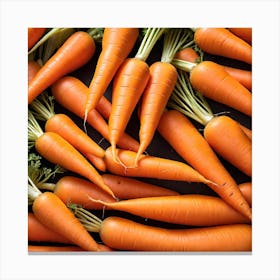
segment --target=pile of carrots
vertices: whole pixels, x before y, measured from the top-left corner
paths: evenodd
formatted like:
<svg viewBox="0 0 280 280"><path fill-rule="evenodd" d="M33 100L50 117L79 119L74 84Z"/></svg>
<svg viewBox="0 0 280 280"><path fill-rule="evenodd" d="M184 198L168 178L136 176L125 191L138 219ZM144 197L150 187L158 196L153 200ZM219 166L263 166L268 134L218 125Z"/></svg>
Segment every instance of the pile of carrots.
<svg viewBox="0 0 280 280"><path fill-rule="evenodd" d="M252 252L252 132L251 128L252 108L252 28L246 28L35 28L28 28L28 245L28 252L84 252L143 251Z"/></svg>

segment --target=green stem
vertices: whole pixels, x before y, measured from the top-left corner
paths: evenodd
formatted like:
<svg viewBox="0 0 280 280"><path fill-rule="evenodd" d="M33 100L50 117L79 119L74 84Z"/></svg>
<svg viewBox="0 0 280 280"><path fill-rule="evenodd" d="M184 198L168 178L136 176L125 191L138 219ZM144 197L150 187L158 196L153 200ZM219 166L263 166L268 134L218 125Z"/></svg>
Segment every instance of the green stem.
<svg viewBox="0 0 280 280"><path fill-rule="evenodd" d="M91 28L87 30L87 33L93 38L95 42L101 43L102 41L104 30L104 28Z"/></svg>
<svg viewBox="0 0 280 280"><path fill-rule="evenodd" d="M177 68L187 72L191 72L191 71L197 64L198 63L194 63L178 59L173 59L171 63Z"/></svg>
<svg viewBox="0 0 280 280"><path fill-rule="evenodd" d="M36 186L30 177L28 177L28 203L32 204L37 197L42 193Z"/></svg>
<svg viewBox="0 0 280 280"><path fill-rule="evenodd" d="M152 49L158 40L161 36L166 30L166 28L148 28L138 50L138 51L135 57L143 61L146 61Z"/></svg>

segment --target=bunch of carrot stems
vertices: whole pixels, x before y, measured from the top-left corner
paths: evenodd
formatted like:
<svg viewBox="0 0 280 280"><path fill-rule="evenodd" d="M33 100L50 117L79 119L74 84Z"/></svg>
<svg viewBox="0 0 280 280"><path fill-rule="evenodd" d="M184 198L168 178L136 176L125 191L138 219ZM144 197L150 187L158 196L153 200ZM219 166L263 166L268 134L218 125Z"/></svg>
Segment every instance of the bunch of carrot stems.
<svg viewBox="0 0 280 280"><path fill-rule="evenodd" d="M148 251L251 252L252 248L252 133L250 126L252 115L252 28L32 28L28 28L28 236L28 252L79 252ZM162 142L171 152L159 151L157 145ZM137 131L131 134L131 127Z"/></svg>

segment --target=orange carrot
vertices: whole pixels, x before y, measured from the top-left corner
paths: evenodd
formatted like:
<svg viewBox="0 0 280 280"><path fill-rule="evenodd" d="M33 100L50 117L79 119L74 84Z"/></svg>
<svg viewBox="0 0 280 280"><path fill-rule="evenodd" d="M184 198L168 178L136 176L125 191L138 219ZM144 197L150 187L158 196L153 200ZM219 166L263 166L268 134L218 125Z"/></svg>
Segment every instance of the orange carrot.
<svg viewBox="0 0 280 280"><path fill-rule="evenodd" d="M86 85L76 78L69 76L65 76L57 81L52 87L52 93L54 96L56 101L67 109L75 114L80 118L84 118L84 105L89 88ZM109 129L107 123L97 111L94 109L88 113L87 122L103 136L107 140L109 140ZM137 151L139 144L137 141L125 133L123 135L117 144L121 148L130 150Z"/></svg>
<svg viewBox="0 0 280 280"><path fill-rule="evenodd" d="M72 34L64 43L58 50L43 66L40 70L30 82L28 86L28 105L41 93L50 86L56 81L63 76L77 69L87 63L92 57L95 51L95 43L92 37L88 33L81 31L79 31Z"/></svg>
<svg viewBox="0 0 280 280"><path fill-rule="evenodd" d="M174 57L176 59L178 59L194 63L199 63L201 61L200 58L200 57L196 51L191 47L186 47L188 48L184 48L177 52Z"/></svg>
<svg viewBox="0 0 280 280"><path fill-rule="evenodd" d="M180 225L199 226L213 226L229 224L246 223L250 223L250 220L239 213L219 198L213 196L209 196L197 194L185 194L187 195L152 197L147 197L135 199L130 199L116 202L105 202L98 200L100 204L105 206L109 209L127 212L141 217Z"/></svg>
<svg viewBox="0 0 280 280"><path fill-rule="evenodd" d="M144 251L213 251L252 251L252 229L251 225L243 224L236 224L194 228L188 229L169 229L145 225L128 219L112 216L108 217L102 221L84 209L79 208L75 210L75 215L88 230L94 232L98 232L103 243L111 248L121 250ZM89 219L84 217L89 215Z"/></svg>
<svg viewBox="0 0 280 280"><path fill-rule="evenodd" d="M239 187L243 195L247 201L250 206L252 206L252 182L247 182L239 184Z"/></svg>
<svg viewBox="0 0 280 280"><path fill-rule="evenodd" d="M93 238L72 212L54 193L50 192L42 192L38 189L30 178L28 178L28 197L32 202L32 210L35 216L39 222L51 230L61 235L66 238L74 244L88 251L99 251L98 245Z"/></svg>
<svg viewBox="0 0 280 280"><path fill-rule="evenodd" d="M209 184L210 182L209 180L205 179L202 175L186 164L178 161L157 157L142 155L140 156L138 166L126 168L126 166L132 166L135 160L136 154L135 152L131 151L117 149L117 153L119 158L123 164L114 161L112 150L112 146L106 149L104 159L108 170L113 174L118 175L132 177L154 178L164 180L186 181L189 182L199 182Z"/></svg>
<svg viewBox="0 0 280 280"><path fill-rule="evenodd" d="M253 115L252 114L252 95L250 91L240 83L224 70L224 68L216 63L211 61L204 61L198 64L188 62L174 59L173 62L174 65L179 68L190 73L190 81L194 89L196 90L208 98L233 108L249 116Z"/></svg>
<svg viewBox="0 0 280 280"><path fill-rule="evenodd" d="M230 31L231 32L235 34L237 36L244 40L251 45L252 43L252 28L244 28L238 27L240 28L235 27L237 28L228 28Z"/></svg>
<svg viewBox="0 0 280 280"><path fill-rule="evenodd" d="M239 60L247 63L252 65L252 47L248 43L237 36L225 28L195 28L194 39L195 43L204 51L210 54L217 55Z"/></svg>
<svg viewBox="0 0 280 280"><path fill-rule="evenodd" d="M43 253L52 252L74 252L79 251L77 252L85 251L85 250L77 246L60 246L42 245L28 245L28 252L39 252Z"/></svg>
<svg viewBox="0 0 280 280"><path fill-rule="evenodd" d="M251 217L251 210L249 206L238 187L235 181L220 161L210 146L192 123L181 112L174 110L165 111L159 123L158 130L163 137L175 150L182 158L207 179L215 183L216 184L208 184L221 198L239 212L247 217ZM235 153L236 151L232 145L224 144ZM218 135L218 131L216 130L217 137L222 137ZM220 116L212 119L220 118L223 116ZM221 134L226 132L221 131ZM171 129L175 127L177 129Z"/></svg>
<svg viewBox="0 0 280 280"><path fill-rule="evenodd" d="M36 61L31 60L29 61L28 62L28 83L29 83L40 69L41 68L40 64Z"/></svg>
<svg viewBox="0 0 280 280"><path fill-rule="evenodd" d="M243 131L252 142L252 130L240 124L240 126Z"/></svg>
<svg viewBox="0 0 280 280"><path fill-rule="evenodd" d="M55 232L51 230L41 223L37 219L34 214L29 212L28 215L28 241L41 242L48 242L63 243L67 244L71 243L68 239Z"/></svg>
<svg viewBox="0 0 280 280"><path fill-rule="evenodd" d="M85 121L89 112L96 107L101 97L109 85L118 69L123 62L127 57L131 51L138 37L139 33L138 28L105 28L102 41L102 51L99 57L92 80L89 87L89 93L87 97L85 108L85 115Z"/></svg>
<svg viewBox="0 0 280 280"><path fill-rule="evenodd" d="M146 197L162 196L173 195L179 195L179 193L173 190L166 188L147 183L131 178L110 174L109 173L101 175L106 185L110 187L113 192L118 198L123 199L128 199Z"/></svg>
<svg viewBox="0 0 280 280"><path fill-rule="evenodd" d="M28 28L28 50L30 50L37 42L43 35L45 32L47 28Z"/></svg>
<svg viewBox="0 0 280 280"><path fill-rule="evenodd" d="M31 112L29 112L28 117L28 125L29 139L30 143L35 144L35 148L38 153L47 160L55 164L57 164L68 170L76 173L90 180L112 196L114 195L110 188L105 184L102 178L95 168L68 142L63 138L59 135L53 132L43 132L39 125L35 119Z"/></svg>
<svg viewBox="0 0 280 280"><path fill-rule="evenodd" d="M105 120L108 120L110 116L111 112L112 106L111 102L104 96L102 96L99 101L99 102L96 106L96 110L102 115Z"/></svg>
<svg viewBox="0 0 280 280"><path fill-rule="evenodd" d="M226 116L220 116L216 118L213 118L207 125L204 130L204 134L205 138L212 148L220 155L243 172L243 173L251 177L252 173L252 143L250 140L240 127L238 123L232 119ZM230 142L230 150L228 144Z"/></svg>

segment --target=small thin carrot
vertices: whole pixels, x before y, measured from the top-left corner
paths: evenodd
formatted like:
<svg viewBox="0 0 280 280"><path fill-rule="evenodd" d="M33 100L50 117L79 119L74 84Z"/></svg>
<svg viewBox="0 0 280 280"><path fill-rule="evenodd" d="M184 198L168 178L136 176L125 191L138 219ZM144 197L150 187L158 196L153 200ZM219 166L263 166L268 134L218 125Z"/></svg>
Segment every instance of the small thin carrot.
<svg viewBox="0 0 280 280"><path fill-rule="evenodd" d="M194 42L204 51L210 54L217 55L239 60L247 63L252 65L252 46L225 28L196 28L194 32Z"/></svg>
<svg viewBox="0 0 280 280"><path fill-rule="evenodd" d="M137 167L132 167L126 168L126 166L133 166L134 161L136 156L136 153L132 151L124 150L117 149L116 151L121 162L115 162L112 151L112 147L106 148L104 159L108 170L112 173L118 175L132 177L154 178L164 180L171 180L191 182L199 182L207 184L212 182L204 178L201 174L196 171L191 167L185 163L174 160L152 156L141 155Z"/></svg>
<svg viewBox="0 0 280 280"><path fill-rule="evenodd" d="M80 252L85 251L85 250L77 246L61 246L43 245L28 245L28 252L38 252L42 253L55 252Z"/></svg>
<svg viewBox="0 0 280 280"><path fill-rule="evenodd" d="M208 227L204 227L185 229L169 229L145 225L134 221L119 217L110 216L102 221L84 209L79 208L75 210L75 215L88 230L94 232L98 232L103 243L112 248L120 250L139 251L196 251L203 252L226 251L230 252L237 251L252 251L252 229L251 225L243 224L236 224Z"/></svg>
<svg viewBox="0 0 280 280"><path fill-rule="evenodd" d="M28 28L28 50L30 50L37 42L43 35L45 32L47 28Z"/></svg>
<svg viewBox="0 0 280 280"><path fill-rule="evenodd" d="M239 184L239 187L243 195L247 201L250 206L252 206L252 182L246 182Z"/></svg>
<svg viewBox="0 0 280 280"><path fill-rule="evenodd" d="M252 45L252 28L248 27L250 28L238 27L234 27L236 28L228 28L230 31L231 32L235 34L237 36L244 40L251 45Z"/></svg>
<svg viewBox="0 0 280 280"><path fill-rule="evenodd" d="M138 28L105 28L102 41L102 50L97 62L94 74L89 87L89 92L86 99L84 117L86 121L89 112L93 109L95 109L101 97L102 96L112 80L118 69L127 57L131 51L138 37L139 33Z"/></svg>
<svg viewBox="0 0 280 280"><path fill-rule="evenodd" d="M63 76L77 69L87 63L91 59L94 54L96 49L94 40L88 33L81 31L77 31L70 36L58 50L42 67L35 76L30 82L28 86L28 104L30 104L35 98L56 81Z"/></svg>
<svg viewBox="0 0 280 280"><path fill-rule="evenodd" d="M83 82L78 79L74 77L69 76L65 76L54 83L51 89L56 101L64 107L79 117L83 119L84 117L84 106L87 94L89 90L87 86ZM102 117L97 110L93 109L88 113L87 122L107 140L109 140L109 129L106 121ZM139 144L136 140L129 136L128 134L124 133L117 143L120 148L136 151L138 150Z"/></svg>
<svg viewBox="0 0 280 280"><path fill-rule="evenodd" d="M148 197L111 202L104 202L101 200L93 200L103 205L108 209L122 211L130 213L141 217L180 225L199 226L213 226L229 224L250 223L250 219L246 218L241 214L235 210L221 199L217 197L197 194L185 194L187 195L152 197Z"/></svg>

